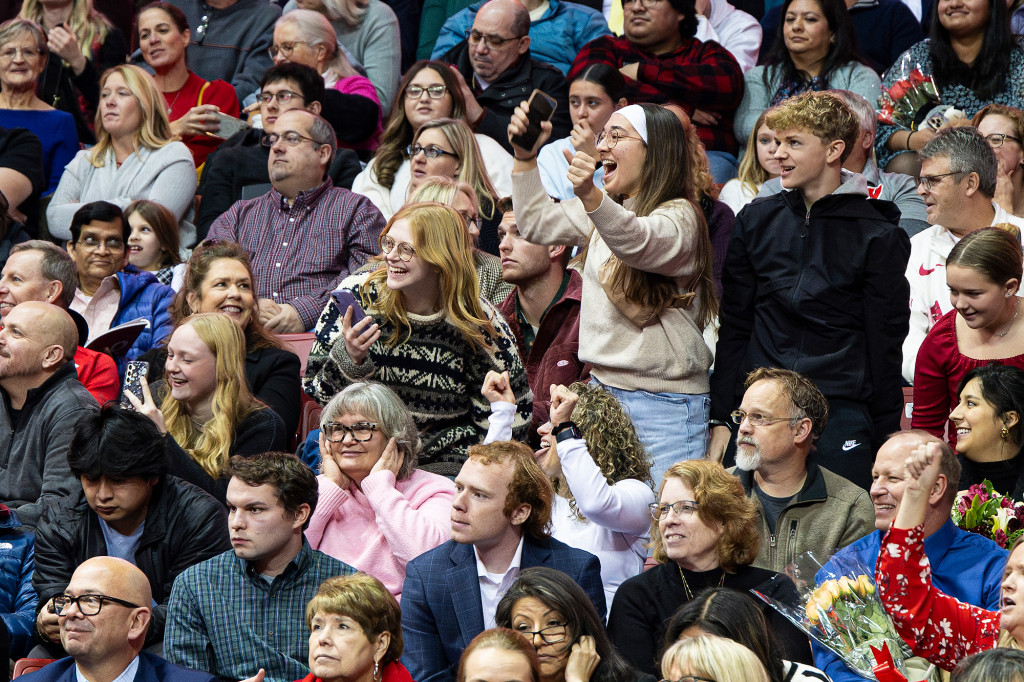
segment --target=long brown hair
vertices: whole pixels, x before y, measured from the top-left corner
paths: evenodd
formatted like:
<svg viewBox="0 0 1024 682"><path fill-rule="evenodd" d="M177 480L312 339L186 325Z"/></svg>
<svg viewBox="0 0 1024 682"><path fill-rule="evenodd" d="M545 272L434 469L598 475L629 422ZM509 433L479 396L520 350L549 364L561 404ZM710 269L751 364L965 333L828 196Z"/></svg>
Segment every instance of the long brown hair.
<svg viewBox="0 0 1024 682"><path fill-rule="evenodd" d="M381 141L374 156L372 176L375 181L389 189L393 186L395 173L405 159L405 149L412 141L416 133L408 119L405 112L405 93L408 86L418 73L427 67L438 73L452 99L451 118L465 119L465 102L457 81L449 65L438 61L421 60L411 66L400 83L395 99L392 103L390 116L382 134Z"/></svg>
<svg viewBox="0 0 1024 682"><path fill-rule="evenodd" d="M680 121L674 114L657 105L641 104L645 116L649 139L658 143L646 145L646 157L642 167L638 193L631 209L640 217L648 216L665 204L675 201L688 202L695 228L695 274L690 279L688 289L697 292L698 315L694 316L699 327L703 328L717 315L718 303L713 275L711 243L707 225L698 202L698 194L695 184L696 174L686 134ZM637 269L627 265L613 255L611 286L624 292L627 299L642 306L652 306L658 310L667 305L679 292L674 278ZM613 197L621 203L623 197Z"/></svg>

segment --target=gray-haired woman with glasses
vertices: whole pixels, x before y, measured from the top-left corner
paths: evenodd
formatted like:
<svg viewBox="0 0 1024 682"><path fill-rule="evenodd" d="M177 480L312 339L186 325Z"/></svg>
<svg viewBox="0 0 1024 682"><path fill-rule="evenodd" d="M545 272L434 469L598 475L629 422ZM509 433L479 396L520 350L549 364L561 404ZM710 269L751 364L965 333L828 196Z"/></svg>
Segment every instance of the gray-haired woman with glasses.
<svg viewBox="0 0 1024 682"><path fill-rule="evenodd" d="M772 571L752 566L762 540L757 528L757 513L754 503L746 496L739 480L718 463L707 460L689 460L674 464L668 469L660 486L657 502L651 504L651 550L659 565L626 581L619 587L609 615L608 632L617 649L638 669L657 675L659 650L667 624L675 611L706 588L726 586L744 591L756 589L786 603L794 603L798 598L794 583ZM785 659L811 663L811 653L808 638L765 604L760 604L771 629L775 632Z"/></svg>
<svg viewBox="0 0 1024 682"><path fill-rule="evenodd" d="M575 581L563 572L547 567L533 567L524 570L498 603L495 618L498 626L517 631L536 648L540 667L540 682L636 682L641 679L654 680L635 669L614 647L591 601Z"/></svg>
<svg viewBox="0 0 1024 682"><path fill-rule="evenodd" d="M311 546L372 575L381 581L396 599L400 599L406 562L448 540L454 485L448 478L416 469L422 444L411 413L395 392L382 384L373 382L357 382L344 389L329 402L321 415L319 444L320 450L319 501L305 534Z"/></svg>

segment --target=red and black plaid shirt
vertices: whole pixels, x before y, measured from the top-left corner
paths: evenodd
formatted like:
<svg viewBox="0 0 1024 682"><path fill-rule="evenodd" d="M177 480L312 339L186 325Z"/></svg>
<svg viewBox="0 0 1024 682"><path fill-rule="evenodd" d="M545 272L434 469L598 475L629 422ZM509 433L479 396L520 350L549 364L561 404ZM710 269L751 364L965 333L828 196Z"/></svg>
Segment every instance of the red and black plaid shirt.
<svg viewBox="0 0 1024 682"><path fill-rule="evenodd" d="M627 79L626 97L630 103L672 103L680 105L689 114L698 109L720 114L721 118L717 126L694 125L706 149L736 154L737 146L733 131L733 117L743 95L743 71L731 54L716 42L687 39L674 51L661 55L656 55L636 47L625 37L604 36L589 42L577 56L568 75L569 83L588 66L601 62L618 69L630 64L638 64L637 80Z"/></svg>

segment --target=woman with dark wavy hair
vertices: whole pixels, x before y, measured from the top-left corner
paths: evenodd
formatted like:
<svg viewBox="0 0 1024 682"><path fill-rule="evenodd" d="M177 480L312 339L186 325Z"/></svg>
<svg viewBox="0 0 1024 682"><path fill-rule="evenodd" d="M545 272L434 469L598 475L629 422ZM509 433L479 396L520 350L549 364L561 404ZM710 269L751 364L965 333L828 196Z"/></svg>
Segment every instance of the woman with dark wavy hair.
<svg viewBox="0 0 1024 682"><path fill-rule="evenodd" d="M744 94L734 120L735 132L738 140L748 140L758 118L767 108L802 92L835 89L845 89L857 93L873 104L880 95L880 79L873 69L860 62L856 54L853 24L843 0L786 0L781 11L781 20L767 62L746 72Z"/></svg>
<svg viewBox="0 0 1024 682"><path fill-rule="evenodd" d="M710 587L730 587L744 591L754 588L788 604L799 598L792 581L774 572L750 566L757 556L761 538L756 526L757 514L754 503L746 497L741 482L718 463L707 460L691 460L674 464L667 471L659 489L658 502L651 504L651 550L659 565L623 583L617 593L609 615L608 632L619 651L641 671L657 674L659 645L664 639L667 621L680 606L693 600L701 590ZM761 604L761 610L782 644L782 653L787 660L811 661L808 638L766 604Z"/></svg>
<svg viewBox="0 0 1024 682"><path fill-rule="evenodd" d="M631 666L613 646L590 599L573 579L563 572L547 567L532 567L524 570L498 603L495 616L498 626L516 631L530 641L537 651L540 667L540 682L636 682L643 675Z"/></svg>
<svg viewBox="0 0 1024 682"><path fill-rule="evenodd" d="M894 64L898 67L904 59L926 73L933 73L942 103L960 110L965 118L952 121L946 125L970 125L970 118L987 104L996 103L1024 109L1024 37L1011 35L1006 0L977 0L957 4L953 12L950 0L935 2L930 37L912 46ZM876 140L879 168L915 176L920 174L920 162L916 153L935 136L936 131L927 127L908 128L880 122ZM886 89L905 76L898 68L891 68L884 76L882 84Z"/></svg>

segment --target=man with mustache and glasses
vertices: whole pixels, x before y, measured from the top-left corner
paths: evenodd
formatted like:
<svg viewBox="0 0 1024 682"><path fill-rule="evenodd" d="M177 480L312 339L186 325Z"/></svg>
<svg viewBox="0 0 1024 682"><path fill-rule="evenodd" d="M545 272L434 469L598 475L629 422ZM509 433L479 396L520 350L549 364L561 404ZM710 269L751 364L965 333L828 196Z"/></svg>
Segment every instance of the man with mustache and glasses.
<svg viewBox="0 0 1024 682"><path fill-rule="evenodd" d="M754 566L782 572L798 556L808 550L826 552L845 546L869 533L873 529L874 515L867 491L826 469L828 452L812 456L812 449L828 420L828 402L810 379L792 371L775 368L760 368L749 374L740 408L732 413L732 422L737 422L736 473L759 513L763 540Z"/></svg>

